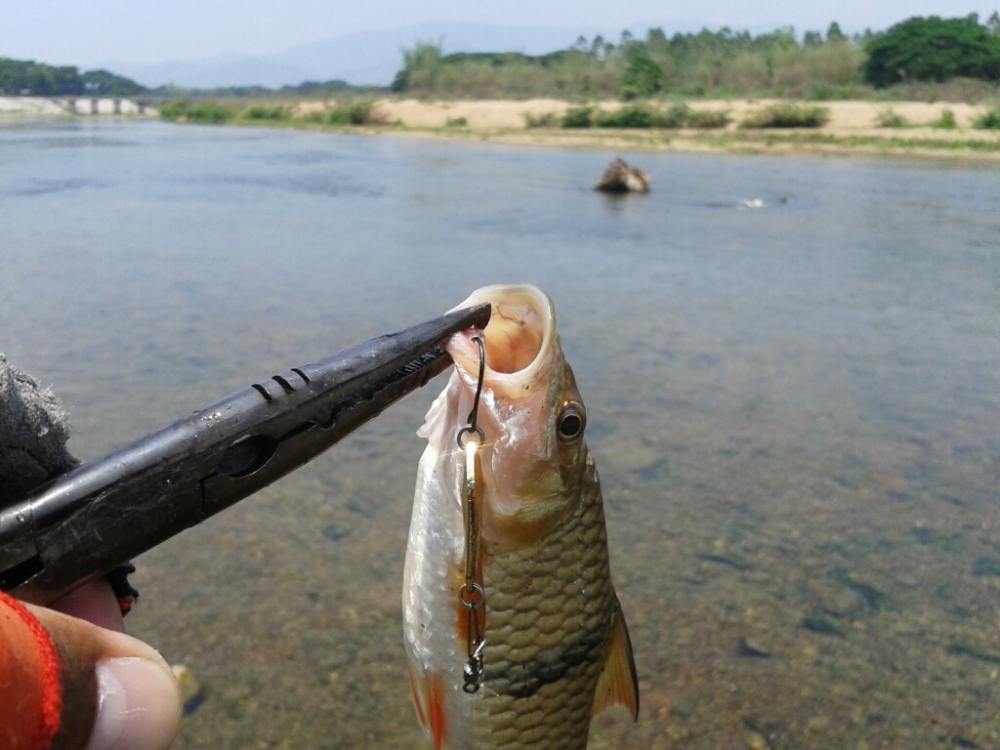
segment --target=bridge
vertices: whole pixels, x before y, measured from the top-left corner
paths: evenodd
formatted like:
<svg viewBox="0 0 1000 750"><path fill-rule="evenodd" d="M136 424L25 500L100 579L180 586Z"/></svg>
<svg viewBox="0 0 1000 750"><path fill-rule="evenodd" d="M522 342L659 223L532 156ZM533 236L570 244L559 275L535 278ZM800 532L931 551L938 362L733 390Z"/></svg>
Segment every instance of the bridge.
<svg viewBox="0 0 1000 750"><path fill-rule="evenodd" d="M21 96L0 96L0 114L50 116L55 115L108 116L157 117L159 100L154 98L65 96L55 97Z"/></svg>
<svg viewBox="0 0 1000 750"><path fill-rule="evenodd" d="M156 115L149 102L143 99L133 98L91 97L64 97L51 100L69 113L80 115Z"/></svg>

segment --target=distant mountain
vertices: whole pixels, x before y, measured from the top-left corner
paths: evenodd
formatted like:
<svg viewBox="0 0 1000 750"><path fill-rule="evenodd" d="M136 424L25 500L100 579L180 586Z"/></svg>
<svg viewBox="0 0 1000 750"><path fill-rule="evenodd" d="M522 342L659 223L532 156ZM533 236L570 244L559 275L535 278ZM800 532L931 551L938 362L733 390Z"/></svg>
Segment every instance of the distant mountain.
<svg viewBox="0 0 1000 750"><path fill-rule="evenodd" d="M601 32L615 41L621 31L587 28L521 27L463 23L424 23L388 30L354 33L295 47L281 53L263 56L224 55L201 59L170 61L152 65L113 61L102 62L101 66L135 79L150 87L173 84L178 86L204 88L258 85L277 87L307 80L343 79L353 84L387 86L402 66L402 50L420 41L441 42L445 52L469 51L517 51L529 54L541 54L569 46L582 34L589 37Z"/></svg>
<svg viewBox="0 0 1000 750"><path fill-rule="evenodd" d="M233 54L195 60L178 60L152 64L137 64L125 62L107 62L103 67L120 73L141 82L151 88L164 85L174 85L185 88L202 88L207 89L230 86L247 86L256 85L273 88L296 83L315 77L301 69L274 59L247 57Z"/></svg>
<svg viewBox="0 0 1000 750"><path fill-rule="evenodd" d="M426 23L391 30L359 33L300 46L279 55L274 59L312 71L314 77L324 70L326 76L344 79L356 84L388 85L402 66L402 51L421 41L441 42L444 52L475 51L517 51L529 54L540 54L570 46L580 34L592 35L599 32L592 29L499 26L463 23Z"/></svg>

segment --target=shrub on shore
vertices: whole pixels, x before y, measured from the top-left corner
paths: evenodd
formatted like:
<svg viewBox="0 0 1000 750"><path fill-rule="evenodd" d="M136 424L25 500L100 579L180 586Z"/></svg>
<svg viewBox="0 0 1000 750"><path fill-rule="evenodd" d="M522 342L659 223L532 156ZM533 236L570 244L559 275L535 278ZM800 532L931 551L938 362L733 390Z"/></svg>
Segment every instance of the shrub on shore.
<svg viewBox="0 0 1000 750"><path fill-rule="evenodd" d="M695 110L691 109L688 113L683 126L696 129L714 129L725 128L732 120L728 110Z"/></svg>
<svg viewBox="0 0 1000 750"><path fill-rule="evenodd" d="M662 127L665 122L665 117L661 112L639 105L628 105L614 111L606 112L599 112L596 117L594 123L598 128L647 128Z"/></svg>
<svg viewBox="0 0 1000 750"><path fill-rule="evenodd" d="M468 123L467 118L463 117L456 117L452 118L447 118L445 125L445 127L452 128L456 128L467 127Z"/></svg>
<svg viewBox="0 0 1000 750"><path fill-rule="evenodd" d="M335 105L326 111L325 120L328 125L384 125L388 124L386 117L378 111L372 101L362 100Z"/></svg>
<svg viewBox="0 0 1000 750"><path fill-rule="evenodd" d="M771 128L817 128L823 126L829 120L829 110L825 107L802 105L791 103L780 103L771 105L749 115L741 122L740 127L756 129Z"/></svg>
<svg viewBox="0 0 1000 750"><path fill-rule="evenodd" d="M221 124L234 119L236 112L235 108L215 102L207 102L195 103L185 100L164 103L160 108L159 112L162 119L170 121L179 121L214 124Z"/></svg>
<svg viewBox="0 0 1000 750"><path fill-rule="evenodd" d="M904 116L896 112L892 108L879 112L876 117L876 126L884 128L904 128L909 126L909 123Z"/></svg>
<svg viewBox="0 0 1000 750"><path fill-rule="evenodd" d="M388 125L389 122L385 115L377 110L374 102L368 99L359 99L355 101L349 101L334 105L325 112L326 125Z"/></svg>
<svg viewBox="0 0 1000 750"><path fill-rule="evenodd" d="M654 128L675 129L681 128L710 129L726 127L732 120L727 110L696 110L679 101L665 111L646 105L628 105L612 111L602 111L592 106L573 108L564 113L560 125L564 128L592 128L650 129ZM529 119L527 127L534 127Z"/></svg>
<svg viewBox="0 0 1000 750"><path fill-rule="evenodd" d="M561 128L587 128L593 125L594 106L585 106L583 107L577 107L568 109L564 114L561 121Z"/></svg>
<svg viewBox="0 0 1000 750"><path fill-rule="evenodd" d="M937 120L932 122L931 126L935 128L952 130L957 128L957 122L953 111L949 109L943 109Z"/></svg>
<svg viewBox="0 0 1000 750"><path fill-rule="evenodd" d="M976 119L973 126L978 129L991 129L1000 130L1000 107L995 107Z"/></svg>
<svg viewBox="0 0 1000 750"><path fill-rule="evenodd" d="M675 102L666 113L661 116L660 127L669 128L678 128L687 127L691 120L692 115L692 111L687 105L682 102Z"/></svg>
<svg viewBox="0 0 1000 750"><path fill-rule="evenodd" d="M259 105L255 105L246 109L241 115L242 119L250 121L283 121L291 119L292 115L291 111L280 105L273 106Z"/></svg>
<svg viewBox="0 0 1000 750"><path fill-rule="evenodd" d="M560 124L560 120L557 114L553 112L534 114L526 111L523 115L526 128L532 129L535 128L548 128L555 127Z"/></svg>

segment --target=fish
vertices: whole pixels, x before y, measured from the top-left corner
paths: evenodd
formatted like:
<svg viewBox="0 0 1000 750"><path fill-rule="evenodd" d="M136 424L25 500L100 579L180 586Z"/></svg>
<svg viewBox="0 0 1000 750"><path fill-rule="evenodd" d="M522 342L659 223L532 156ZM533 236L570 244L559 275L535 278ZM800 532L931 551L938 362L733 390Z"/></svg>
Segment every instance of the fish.
<svg viewBox="0 0 1000 750"><path fill-rule="evenodd" d="M597 469L584 439L587 416L572 369L563 356L552 301L534 285L493 285L480 288L455 309L488 301L493 314L484 331L468 330L452 336L445 348L456 364L443 391L435 398L417 435L428 439L419 463L405 562L402 600L404 641L415 712L436 750L490 750L499 749L580 750L587 745L591 719L607 707L620 704L637 720L639 708L638 678L627 625L611 579L602 494ZM479 519L471 566L466 566L467 548L462 496L472 485ZM462 450L474 436L468 428L479 381L481 338L485 361L475 424L482 436L471 455ZM464 594L472 609L459 599L470 573L483 596ZM482 647L474 654L472 633L482 634Z"/></svg>

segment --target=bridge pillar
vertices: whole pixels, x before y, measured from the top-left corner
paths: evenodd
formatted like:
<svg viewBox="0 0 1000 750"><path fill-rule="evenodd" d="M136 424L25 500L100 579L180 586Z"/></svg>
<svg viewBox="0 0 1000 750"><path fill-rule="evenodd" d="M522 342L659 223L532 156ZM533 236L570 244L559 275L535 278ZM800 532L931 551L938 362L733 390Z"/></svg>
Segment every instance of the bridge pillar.
<svg viewBox="0 0 1000 750"><path fill-rule="evenodd" d="M122 100L119 98L114 98L113 101L113 113L117 115L121 115L122 105Z"/></svg>

